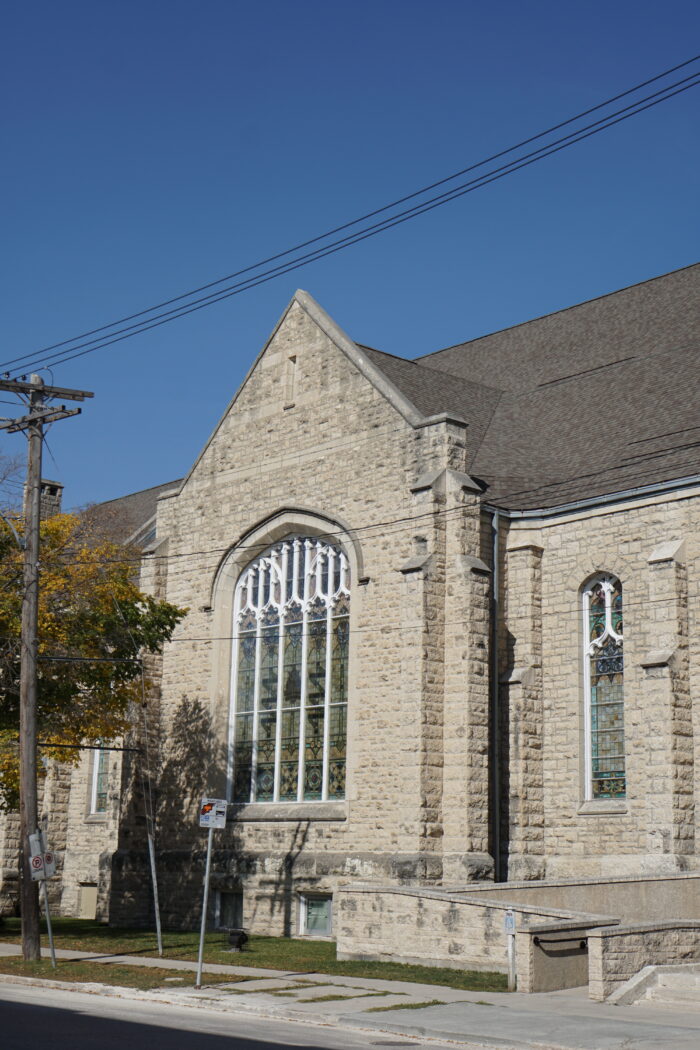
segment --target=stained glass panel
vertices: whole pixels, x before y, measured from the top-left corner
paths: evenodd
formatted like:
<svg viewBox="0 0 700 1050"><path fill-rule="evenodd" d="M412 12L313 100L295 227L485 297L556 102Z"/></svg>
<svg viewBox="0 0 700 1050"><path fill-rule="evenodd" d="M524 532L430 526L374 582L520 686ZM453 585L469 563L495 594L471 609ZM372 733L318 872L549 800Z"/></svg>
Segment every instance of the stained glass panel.
<svg viewBox="0 0 700 1050"><path fill-rule="evenodd" d="M325 713L323 707L306 708L305 719L304 765L304 800L318 799L322 797L323 780L324 718Z"/></svg>
<svg viewBox="0 0 700 1050"><path fill-rule="evenodd" d="M238 653L237 686L237 712L252 711L254 706L255 673L256 639L255 633L245 633L240 635Z"/></svg>
<svg viewBox="0 0 700 1050"><path fill-rule="evenodd" d="M346 739L347 735L347 709L346 704L330 707L329 760L329 773L328 796L331 799L345 798Z"/></svg>
<svg viewBox="0 0 700 1050"><path fill-rule="evenodd" d="M346 703L348 692L348 678L349 620L346 615L332 620L332 659L331 668L330 703Z"/></svg>
<svg viewBox="0 0 700 1050"><path fill-rule="evenodd" d="M295 708L299 706L301 697L302 651L303 627L301 621L287 624L285 631L284 649L283 686L283 707L288 708Z"/></svg>
<svg viewBox="0 0 700 1050"><path fill-rule="evenodd" d="M593 798L625 798L626 790L624 723L624 666L622 636L623 624L621 584L612 578L606 578L594 586L590 595L589 614L589 634L590 644L588 660L590 731L591 787Z"/></svg>
<svg viewBox="0 0 700 1050"><path fill-rule="evenodd" d="M234 776L233 799L237 802L245 802L249 800L251 791L252 759L253 753L253 714L248 714L236 716L235 725L234 766Z"/></svg>
<svg viewBox="0 0 700 1050"><path fill-rule="evenodd" d="M325 610L315 604L312 614L315 618L309 620L308 626L307 657L307 684L306 703L308 707L324 703L325 693L326 665L326 635L327 631Z"/></svg>
<svg viewBox="0 0 700 1050"><path fill-rule="evenodd" d="M265 710L275 709L277 705L278 676L279 628L275 626L261 630L260 671L260 709Z"/></svg>
<svg viewBox="0 0 700 1050"><path fill-rule="evenodd" d="M276 711L261 711L259 718L257 748L256 793L256 801L271 801L274 797L275 740L276 722Z"/></svg>
<svg viewBox="0 0 700 1050"><path fill-rule="evenodd" d="M280 749L280 788L279 797L281 801L293 801L297 799L298 787L299 745L299 735L300 717L298 709L282 711L282 727Z"/></svg>

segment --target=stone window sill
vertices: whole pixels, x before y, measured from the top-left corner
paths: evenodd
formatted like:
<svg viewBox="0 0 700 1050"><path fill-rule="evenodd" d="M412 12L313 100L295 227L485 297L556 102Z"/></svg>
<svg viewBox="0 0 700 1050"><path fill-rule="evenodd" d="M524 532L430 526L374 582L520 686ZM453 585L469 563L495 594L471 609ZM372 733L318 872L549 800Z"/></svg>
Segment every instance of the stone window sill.
<svg viewBox="0 0 700 1050"><path fill-rule="evenodd" d="M85 818L85 823L96 824L102 824L106 823L107 819L107 813L89 813Z"/></svg>
<svg viewBox="0 0 700 1050"><path fill-rule="evenodd" d="M583 801L576 812L580 815L598 815L596 816L628 814L628 806L626 800L605 799Z"/></svg>
<svg viewBox="0 0 700 1050"><path fill-rule="evenodd" d="M233 804L229 806L229 820L245 822L316 821L347 821L347 802L335 802L273 803L257 803Z"/></svg>

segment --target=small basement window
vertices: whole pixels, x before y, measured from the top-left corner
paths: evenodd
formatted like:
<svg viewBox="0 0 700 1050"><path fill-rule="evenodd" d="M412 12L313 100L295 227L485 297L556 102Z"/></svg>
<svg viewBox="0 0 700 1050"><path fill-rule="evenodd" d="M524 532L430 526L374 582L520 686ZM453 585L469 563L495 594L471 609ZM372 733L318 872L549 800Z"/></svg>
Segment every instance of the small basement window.
<svg viewBox="0 0 700 1050"><path fill-rule="evenodd" d="M243 895L242 891L220 891L218 903L218 917L217 926L221 928L240 929L243 925Z"/></svg>
<svg viewBox="0 0 700 1050"><path fill-rule="evenodd" d="M332 929L332 897L319 895L301 895L300 900L300 931L302 935L321 937L330 936Z"/></svg>

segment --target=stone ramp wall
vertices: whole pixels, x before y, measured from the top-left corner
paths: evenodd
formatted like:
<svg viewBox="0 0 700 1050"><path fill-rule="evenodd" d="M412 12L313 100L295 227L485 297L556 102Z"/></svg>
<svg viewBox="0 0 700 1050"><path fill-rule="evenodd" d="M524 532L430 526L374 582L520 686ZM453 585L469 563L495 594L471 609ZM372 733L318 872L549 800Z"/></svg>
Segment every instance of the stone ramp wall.
<svg viewBox="0 0 700 1050"><path fill-rule="evenodd" d="M700 873L691 875L634 877L618 880L561 881L553 883L489 884L458 890L407 887L347 886L338 891L333 905L339 959L380 959L452 968L507 972L507 936L503 919L509 907L515 914L517 987L524 992L546 991L589 984L591 998L604 1000L645 965L700 961ZM610 904L619 906L624 898L625 925ZM644 910L648 903L650 911L664 915L661 921L645 917ZM627 916L635 914L647 921L630 923Z"/></svg>
<svg viewBox="0 0 700 1050"><path fill-rule="evenodd" d="M607 999L646 966L656 965L700 962L700 921L687 921L677 920L660 923L640 923L632 925L592 930L588 934L589 957L589 994L592 999L602 1001Z"/></svg>
<svg viewBox="0 0 700 1050"><path fill-rule="evenodd" d="M452 894L448 891L365 886L340 889L334 902L338 957L342 959L379 959L453 968L507 972L507 939L503 923L510 902ZM555 909L517 905L516 925L571 920L572 914Z"/></svg>
<svg viewBox="0 0 700 1050"><path fill-rule="evenodd" d="M484 894L495 900L506 900L513 906L521 904L534 908L543 907L597 914L615 915L623 922L633 923L640 920L661 921L675 918L700 919L700 871L678 874L626 876L614 879L604 878L530 881L464 887L461 892L470 898Z"/></svg>

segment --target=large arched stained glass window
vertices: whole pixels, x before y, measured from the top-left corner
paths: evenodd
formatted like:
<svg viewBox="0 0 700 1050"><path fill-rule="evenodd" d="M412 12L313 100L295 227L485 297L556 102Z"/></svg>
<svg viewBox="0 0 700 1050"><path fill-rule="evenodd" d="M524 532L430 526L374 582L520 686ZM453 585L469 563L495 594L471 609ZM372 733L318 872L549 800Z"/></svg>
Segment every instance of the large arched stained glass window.
<svg viewBox="0 0 700 1050"><path fill-rule="evenodd" d="M624 689L622 585L615 576L602 575L594 578L583 591L585 712L586 762L586 797L590 799L623 798L626 792L624 721Z"/></svg>
<svg viewBox="0 0 700 1050"><path fill-rule="evenodd" d="M250 564L239 579L235 592L231 758L234 802L288 802L341 799L345 797L345 772L348 676L350 577L347 557L338 546L313 538L291 537L276 544Z"/></svg>

